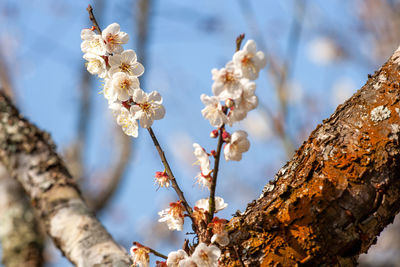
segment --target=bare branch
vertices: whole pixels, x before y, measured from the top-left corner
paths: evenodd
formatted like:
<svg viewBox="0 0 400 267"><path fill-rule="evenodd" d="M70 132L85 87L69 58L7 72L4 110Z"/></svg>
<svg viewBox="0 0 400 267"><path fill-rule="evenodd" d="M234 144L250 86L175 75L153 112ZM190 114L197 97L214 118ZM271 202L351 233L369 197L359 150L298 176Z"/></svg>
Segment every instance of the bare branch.
<svg viewBox="0 0 400 267"><path fill-rule="evenodd" d="M2 263L7 267L30 266L35 267L42 266L44 262L42 257L43 241L35 216L25 193L18 182L10 177L4 167L0 167L0 237L2 248Z"/></svg>

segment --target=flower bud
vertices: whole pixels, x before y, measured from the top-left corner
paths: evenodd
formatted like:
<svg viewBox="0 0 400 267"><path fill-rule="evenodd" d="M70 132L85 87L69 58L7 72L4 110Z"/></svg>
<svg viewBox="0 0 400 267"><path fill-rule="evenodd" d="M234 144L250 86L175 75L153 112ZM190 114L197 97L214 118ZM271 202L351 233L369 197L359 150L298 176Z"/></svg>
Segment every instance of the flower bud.
<svg viewBox="0 0 400 267"><path fill-rule="evenodd" d="M222 137L223 141L228 142L230 141L230 134L226 131L225 130L222 134Z"/></svg>
<svg viewBox="0 0 400 267"><path fill-rule="evenodd" d="M210 151L211 156L215 156L214 157L216 156L216 151L215 150L211 150L211 153Z"/></svg>
<svg viewBox="0 0 400 267"><path fill-rule="evenodd" d="M226 108L227 107L228 108L232 108L234 105L235 104L233 99L229 98L225 101Z"/></svg>
<svg viewBox="0 0 400 267"><path fill-rule="evenodd" d="M210 137L213 138L217 138L219 134L218 131L219 130L214 129L216 130L214 130L210 133Z"/></svg>

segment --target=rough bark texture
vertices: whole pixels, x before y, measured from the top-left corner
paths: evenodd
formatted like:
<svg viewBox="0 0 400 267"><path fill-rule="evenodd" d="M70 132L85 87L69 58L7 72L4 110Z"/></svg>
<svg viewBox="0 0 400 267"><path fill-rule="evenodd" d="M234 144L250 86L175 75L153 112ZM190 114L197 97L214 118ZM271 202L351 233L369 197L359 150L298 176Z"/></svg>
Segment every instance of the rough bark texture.
<svg viewBox="0 0 400 267"><path fill-rule="evenodd" d="M394 217L400 210L400 153L399 139L400 129L400 47L385 65L369 78L366 84L346 102L338 107L334 114L315 129L289 162L277 173L275 180L266 185L260 198L249 205L244 213L233 218L229 223L231 242L238 252L232 247L225 250L223 261L226 266L241 266L235 255L239 254L246 266L354 266L359 254L367 251L384 227L393 221Z"/></svg>
<svg viewBox="0 0 400 267"><path fill-rule="evenodd" d="M24 191L16 179L11 179L3 166L0 166L0 239L2 247L2 263L7 267L38 267L43 265L42 251L43 247L43 240L38 228L39 228L30 204Z"/></svg>
<svg viewBox="0 0 400 267"><path fill-rule="evenodd" d="M78 266L130 266L130 260L125 250L115 243L112 238L89 210L82 199L79 191L60 158L55 153L55 146L47 133L41 131L21 117L4 94L0 92L0 159L12 177L16 178L22 185L29 196L34 206L44 223L47 233L51 236L58 247L71 262Z"/></svg>

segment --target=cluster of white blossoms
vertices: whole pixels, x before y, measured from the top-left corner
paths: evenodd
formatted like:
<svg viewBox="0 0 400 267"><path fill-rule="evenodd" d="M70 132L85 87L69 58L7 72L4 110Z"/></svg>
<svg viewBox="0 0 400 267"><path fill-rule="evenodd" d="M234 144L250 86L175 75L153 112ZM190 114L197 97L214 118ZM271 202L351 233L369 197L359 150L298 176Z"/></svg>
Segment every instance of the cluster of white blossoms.
<svg viewBox="0 0 400 267"><path fill-rule="evenodd" d="M108 100L109 106L116 118L118 124L128 136L138 137L138 120L142 128L149 128L152 124L154 120L158 120L163 118L165 114L165 110L162 104L162 98L158 92L145 93L140 87L140 83L138 77L144 73L144 66L137 61L136 53L132 49L124 50L121 45L127 43L129 38L128 34L120 31L120 25L114 22L104 29L101 34L95 34L95 28L87 29L83 29L81 33L81 49L84 54L83 57L87 61L86 66L88 71L92 74L104 79L104 84L103 95Z"/></svg>
<svg viewBox="0 0 400 267"><path fill-rule="evenodd" d="M225 124L229 124L230 126L234 123L242 120L246 117L248 112L256 108L258 104L258 99L255 94L256 84L252 81L257 79L260 69L266 65L266 61L264 53L256 50L256 44L253 40L249 40L244 46L242 50L237 51L233 56L232 61L229 61L224 68L212 70L212 77L214 81L212 88L213 96L201 95L201 100L206 106L202 111L202 115L209 120L211 125L218 128ZM223 106L221 102L225 104Z"/></svg>
<svg viewBox="0 0 400 267"><path fill-rule="evenodd" d="M208 246L204 243L199 243L191 256L188 255L185 251L181 249L177 251L170 252L166 263L168 267L201 267L205 266L210 267L218 267L218 260L221 255L221 250L217 246L213 245Z"/></svg>

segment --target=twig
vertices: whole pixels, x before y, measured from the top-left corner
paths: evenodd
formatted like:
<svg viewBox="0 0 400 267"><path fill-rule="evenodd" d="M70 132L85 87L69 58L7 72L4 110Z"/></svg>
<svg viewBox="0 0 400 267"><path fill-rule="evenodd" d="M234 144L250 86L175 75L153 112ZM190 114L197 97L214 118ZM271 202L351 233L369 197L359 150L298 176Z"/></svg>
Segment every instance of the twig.
<svg viewBox="0 0 400 267"><path fill-rule="evenodd" d="M92 22L94 26L100 35L102 33L100 27L99 27L97 22L93 13L93 9L91 5L89 4L86 10L87 10L89 14L89 18Z"/></svg>
<svg viewBox="0 0 400 267"><path fill-rule="evenodd" d="M176 192L179 198L182 202L186 211L191 219L194 226L196 227L195 221L193 217L192 216L192 209L189 205L185 198L183 193L178 185L170 167L169 164L161 147L151 127L147 129L159 154L160 157L166 171L171 181L172 186Z"/></svg>
<svg viewBox="0 0 400 267"><path fill-rule="evenodd" d="M244 34L240 34L236 39L236 52L240 50L241 44L244 38L245 38L245 34L243 33Z"/></svg>
<svg viewBox="0 0 400 267"><path fill-rule="evenodd" d="M149 250L149 252L159 257L164 259L168 259L168 257L161 253L147 246L145 246L141 244L138 242L132 242L133 245L138 247L142 247L148 250Z"/></svg>
<svg viewBox="0 0 400 267"><path fill-rule="evenodd" d="M224 143L222 135L224 130L224 125L220 128L219 132L219 136L215 158L212 180L210 188L209 207L208 222L209 224L212 220L214 216L215 208L215 193L218 174L220 157L222 145Z"/></svg>

